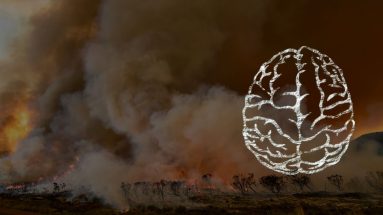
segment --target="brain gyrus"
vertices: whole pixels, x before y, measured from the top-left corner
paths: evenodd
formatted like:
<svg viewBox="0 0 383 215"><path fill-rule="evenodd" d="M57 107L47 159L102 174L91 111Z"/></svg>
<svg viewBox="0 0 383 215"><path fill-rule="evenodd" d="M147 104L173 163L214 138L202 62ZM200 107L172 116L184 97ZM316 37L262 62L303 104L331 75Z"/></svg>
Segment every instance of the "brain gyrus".
<svg viewBox="0 0 383 215"><path fill-rule="evenodd" d="M327 56L314 49L304 46L299 49L287 49L275 55L268 61L262 65L257 73L246 97L243 112L244 127L243 134L246 146L255 156L260 163L269 168L280 173L292 175L300 173L311 174L322 170L329 166L336 164L347 150L355 125L353 118L353 110L351 98L342 70Z"/></svg>

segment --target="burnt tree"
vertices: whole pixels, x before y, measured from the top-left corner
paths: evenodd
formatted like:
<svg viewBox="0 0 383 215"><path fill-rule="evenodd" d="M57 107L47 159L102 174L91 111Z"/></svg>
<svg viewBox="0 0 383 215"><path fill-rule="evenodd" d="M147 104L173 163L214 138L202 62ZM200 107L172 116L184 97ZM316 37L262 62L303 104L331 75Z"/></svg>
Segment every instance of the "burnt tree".
<svg viewBox="0 0 383 215"><path fill-rule="evenodd" d="M259 179L259 183L265 188L272 192L273 193L280 193L283 188L284 190L286 183L286 182L283 176L269 175L268 176L264 176Z"/></svg>
<svg viewBox="0 0 383 215"><path fill-rule="evenodd" d="M343 190L343 177L341 175L335 174L333 175L331 175L327 177L327 179L331 185L332 185L339 191Z"/></svg>
<svg viewBox="0 0 383 215"><path fill-rule="evenodd" d="M256 180L253 173L250 173L246 176L242 175L234 175L232 184L233 188L239 191L243 194L247 193L251 191L255 193L256 192L255 187L256 189Z"/></svg>
<svg viewBox="0 0 383 215"><path fill-rule="evenodd" d="M311 177L310 179L309 175L301 174L296 174L298 175L293 175L287 176L288 180L292 183L291 184L298 188L302 192L306 186L310 191L311 190L311 186L310 188L311 182Z"/></svg>

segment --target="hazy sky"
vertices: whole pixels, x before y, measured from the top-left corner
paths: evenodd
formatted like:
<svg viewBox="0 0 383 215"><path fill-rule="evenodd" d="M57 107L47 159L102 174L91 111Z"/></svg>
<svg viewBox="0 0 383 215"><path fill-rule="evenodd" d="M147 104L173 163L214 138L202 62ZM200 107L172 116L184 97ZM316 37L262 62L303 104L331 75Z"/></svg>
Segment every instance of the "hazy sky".
<svg viewBox="0 0 383 215"><path fill-rule="evenodd" d="M219 62L225 62L217 71L211 75L216 82L242 93L246 92L249 82L260 65L276 53L287 48L298 48L303 45L310 46L331 57L337 65L342 68L353 99L356 121L357 135L362 133L383 130L383 103L382 96L383 86L380 82L383 78L383 62L382 58L383 42L383 14L381 10L383 6L383 1L376 0L364 1L350 1L346 0L330 1L309 1L305 0L293 1L285 1L275 0L270 2L262 11L264 18L260 28L250 27L257 21L244 19L249 22L235 23L235 28L238 28L226 42ZM236 78L233 78L233 71L235 71Z"/></svg>
<svg viewBox="0 0 383 215"><path fill-rule="evenodd" d="M40 9L50 1L48 0L0 0L0 58L3 58L7 56L7 49L11 44L13 40L19 36L23 32L27 30L28 24L28 19L32 13L37 11L36 10Z"/></svg>
<svg viewBox="0 0 383 215"><path fill-rule="evenodd" d="M383 104L381 97L383 86L379 81L383 79L382 72L383 64L381 58L383 47L381 40L383 36L383 16L381 12L383 5L382 1L322 1L320 4L312 1L299 0L294 3L276 0L260 5L255 4L249 5L249 11L241 17L228 15L226 25L230 27L225 30L225 41L217 54L217 62L213 69L204 77L205 81L224 86L242 94L246 93L250 81L260 65L276 53L287 48L298 48L303 45L311 46L330 56L343 70L353 98L357 122L357 130L359 134L365 132L383 130ZM7 48L15 38L19 37L28 27L29 16L49 3L50 0L0 0L0 58L7 56ZM253 16L254 13L263 15ZM258 17L258 21L252 17ZM237 7L233 7L234 12Z"/></svg>

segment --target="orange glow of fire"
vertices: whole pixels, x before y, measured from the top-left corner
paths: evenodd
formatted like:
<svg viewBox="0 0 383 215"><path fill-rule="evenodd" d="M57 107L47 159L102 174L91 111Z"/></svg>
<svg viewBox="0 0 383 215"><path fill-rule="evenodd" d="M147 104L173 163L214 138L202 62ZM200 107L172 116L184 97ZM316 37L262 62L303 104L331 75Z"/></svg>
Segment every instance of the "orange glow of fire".
<svg viewBox="0 0 383 215"><path fill-rule="evenodd" d="M1 143L0 142L1 151L6 152L13 152L16 148L18 143L27 137L27 136L32 129L31 121L32 119L32 111L28 109L27 105L17 105L14 109L12 113L8 116L0 129L0 133Z"/></svg>

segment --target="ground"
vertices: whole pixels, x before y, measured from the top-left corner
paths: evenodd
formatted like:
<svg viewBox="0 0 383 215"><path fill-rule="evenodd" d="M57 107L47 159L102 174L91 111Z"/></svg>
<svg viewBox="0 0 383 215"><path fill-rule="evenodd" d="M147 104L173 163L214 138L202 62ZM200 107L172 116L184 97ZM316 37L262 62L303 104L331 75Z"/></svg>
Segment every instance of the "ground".
<svg viewBox="0 0 383 215"><path fill-rule="evenodd" d="M139 203L134 204L128 212L123 213L118 210L103 204L99 199L76 199L68 202L66 196L61 194L40 195L32 194L15 195L3 194L0 197L0 214L9 215L29 215L52 214L90 214L95 215L100 214L124 214L128 215L137 214L194 214L192 215L204 214L311 214L383 214L383 195L379 194L347 193L336 193L317 192L313 193L289 194L274 195L276 194L260 194L244 195L232 193L221 193L198 195L185 199L177 201L170 200L157 201L145 204Z"/></svg>

